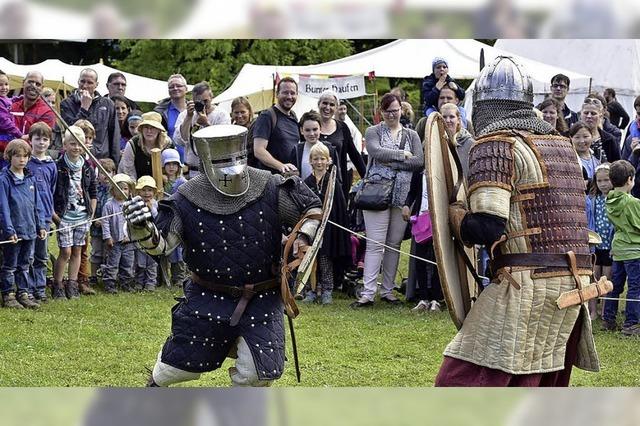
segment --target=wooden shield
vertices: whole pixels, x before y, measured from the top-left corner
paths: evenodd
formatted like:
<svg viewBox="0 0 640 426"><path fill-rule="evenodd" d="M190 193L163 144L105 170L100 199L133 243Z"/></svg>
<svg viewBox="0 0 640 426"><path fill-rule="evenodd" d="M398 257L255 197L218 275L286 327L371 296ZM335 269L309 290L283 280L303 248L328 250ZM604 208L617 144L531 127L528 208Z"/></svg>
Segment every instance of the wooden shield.
<svg viewBox="0 0 640 426"><path fill-rule="evenodd" d="M426 126L424 143L426 178L430 212L433 230L433 244L438 267L440 281L447 306L451 317L456 327L460 329L465 318L471 307L471 294L476 295L476 285L453 239L448 220L448 206L452 200L463 200L466 204L466 193L462 184L456 185L460 173L451 150L455 151L455 143L450 138L445 129L443 118L437 111L429 116ZM477 265L473 248L463 248L473 265ZM454 194L457 185L460 189Z"/></svg>

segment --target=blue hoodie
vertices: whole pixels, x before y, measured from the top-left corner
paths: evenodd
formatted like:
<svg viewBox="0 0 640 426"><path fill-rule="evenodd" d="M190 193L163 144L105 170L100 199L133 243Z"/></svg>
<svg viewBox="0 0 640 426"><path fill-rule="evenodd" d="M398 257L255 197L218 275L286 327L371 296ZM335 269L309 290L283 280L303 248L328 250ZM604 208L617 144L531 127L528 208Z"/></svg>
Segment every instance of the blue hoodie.
<svg viewBox="0 0 640 426"><path fill-rule="evenodd" d="M42 211L35 179L28 169L25 168L23 179L18 179L9 168L5 168L0 175L0 228L4 240L14 235L21 239L28 240L36 239L38 230L45 229L43 211Z"/></svg>
<svg viewBox="0 0 640 426"><path fill-rule="evenodd" d="M55 162L51 157L47 156L42 160L36 158L32 156L27 165L27 167L35 179L40 199L44 217L48 229L52 221L53 209L53 195L55 191L57 180L57 167Z"/></svg>

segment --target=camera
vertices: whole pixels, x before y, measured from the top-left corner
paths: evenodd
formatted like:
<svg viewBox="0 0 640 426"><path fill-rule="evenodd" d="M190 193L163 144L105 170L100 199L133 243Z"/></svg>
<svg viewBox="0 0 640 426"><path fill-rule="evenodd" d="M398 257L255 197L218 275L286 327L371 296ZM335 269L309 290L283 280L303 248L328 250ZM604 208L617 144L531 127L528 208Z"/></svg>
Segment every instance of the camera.
<svg viewBox="0 0 640 426"><path fill-rule="evenodd" d="M196 112L200 113L204 111L206 106L205 102L201 101L194 101L194 107Z"/></svg>

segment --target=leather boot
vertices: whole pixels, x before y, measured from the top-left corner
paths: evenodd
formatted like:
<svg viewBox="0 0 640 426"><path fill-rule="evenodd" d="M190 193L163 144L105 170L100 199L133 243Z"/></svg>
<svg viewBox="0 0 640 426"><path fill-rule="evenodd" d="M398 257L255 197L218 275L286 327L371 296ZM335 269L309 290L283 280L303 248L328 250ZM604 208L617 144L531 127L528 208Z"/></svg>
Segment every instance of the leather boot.
<svg viewBox="0 0 640 426"><path fill-rule="evenodd" d="M95 295L96 291L90 287L88 283L86 282L79 282L78 285L79 290L80 294L85 295Z"/></svg>
<svg viewBox="0 0 640 426"><path fill-rule="evenodd" d="M67 298L70 299L75 299L79 298L80 294L79 296L78 284L76 280L71 280L69 279L65 284L65 293Z"/></svg>

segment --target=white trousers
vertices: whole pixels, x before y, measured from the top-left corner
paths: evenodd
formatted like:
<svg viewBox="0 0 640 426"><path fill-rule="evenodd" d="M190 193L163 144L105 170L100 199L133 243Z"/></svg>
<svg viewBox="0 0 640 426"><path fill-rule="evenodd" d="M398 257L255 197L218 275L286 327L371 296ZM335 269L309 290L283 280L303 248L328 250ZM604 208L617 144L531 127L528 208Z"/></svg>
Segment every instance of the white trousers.
<svg viewBox="0 0 640 426"><path fill-rule="evenodd" d="M382 264L383 281L379 296L384 297L390 294L395 285L394 281L397 271L399 259L399 253L391 250L387 250L381 245L367 240L364 264L364 289L360 300L374 301L377 289L377 277ZM396 249L400 248L407 224L403 219L401 208L392 207L383 211L373 211L367 210L363 211L366 232L366 236L375 241Z"/></svg>
<svg viewBox="0 0 640 426"><path fill-rule="evenodd" d="M244 338L240 336L236 341L236 350L232 349L231 353L236 353L237 355L235 366L229 368L229 375L231 380L232 386L250 386L259 387L270 386L273 380L259 380L257 370L249 348ZM182 370L162 362L161 359L161 352L159 352L157 360L152 373L154 381L159 386L167 386L186 381L198 379L202 373L195 373Z"/></svg>

